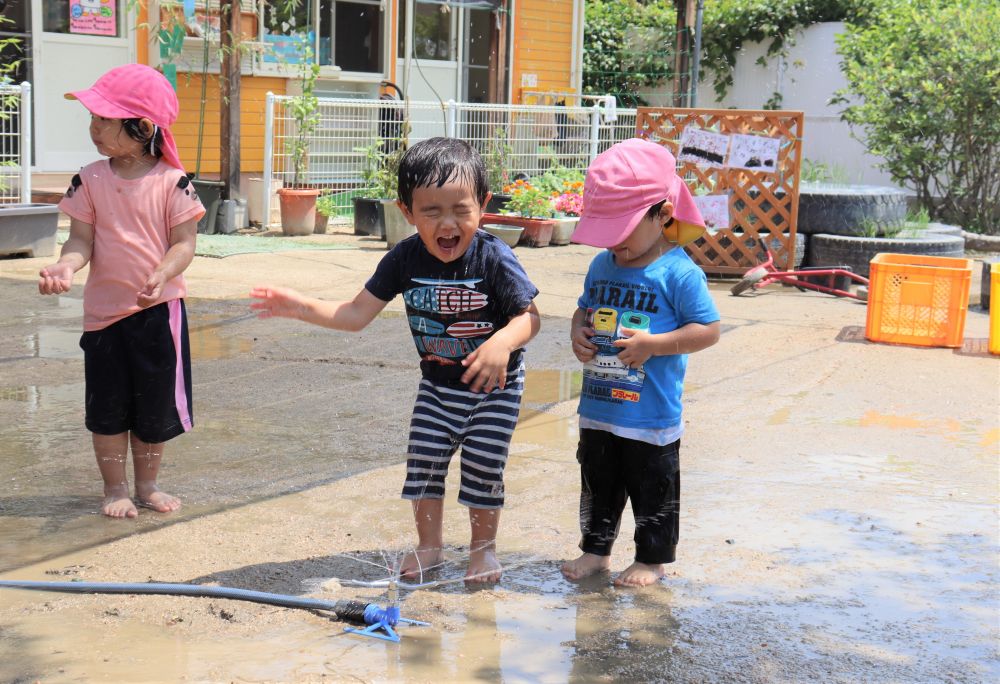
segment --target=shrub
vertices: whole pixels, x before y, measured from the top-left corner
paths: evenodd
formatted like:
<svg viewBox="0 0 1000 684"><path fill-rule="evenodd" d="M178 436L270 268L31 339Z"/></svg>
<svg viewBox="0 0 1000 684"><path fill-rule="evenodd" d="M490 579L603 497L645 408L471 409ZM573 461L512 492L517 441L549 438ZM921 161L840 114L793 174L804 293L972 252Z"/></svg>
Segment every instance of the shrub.
<svg viewBox="0 0 1000 684"><path fill-rule="evenodd" d="M851 25L836 41L848 87L838 93L836 101L846 105L841 117L864 134L860 136L870 153L885 158L881 165L895 181L916 191L918 204L928 210L931 216L975 231L1000 233L1000 19L1000 5L994 0L891 0L874 11L865 27Z"/></svg>
<svg viewBox="0 0 1000 684"><path fill-rule="evenodd" d="M504 207L503 213L525 217L544 218L551 218L554 212L550 193L532 185L524 180L517 180L515 183L505 188L505 193L509 194L511 198Z"/></svg>

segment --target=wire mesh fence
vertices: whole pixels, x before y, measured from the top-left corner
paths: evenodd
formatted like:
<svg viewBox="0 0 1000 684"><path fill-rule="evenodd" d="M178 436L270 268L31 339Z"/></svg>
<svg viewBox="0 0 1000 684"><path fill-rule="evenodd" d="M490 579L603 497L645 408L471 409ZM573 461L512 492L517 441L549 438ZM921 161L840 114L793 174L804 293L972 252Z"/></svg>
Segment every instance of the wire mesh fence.
<svg viewBox="0 0 1000 684"><path fill-rule="evenodd" d="M30 202L30 128L23 128L30 125L30 84L25 83L20 85L8 84L0 85L0 204Z"/></svg>
<svg viewBox="0 0 1000 684"><path fill-rule="evenodd" d="M405 141L410 145L435 136L456 137L468 141L489 159L502 159L506 179L536 176L555 166L585 171L591 160L608 147L635 134L635 110L601 106L546 106L386 100L319 98L319 125L308 137L307 163L296 179L293 156L297 131L293 111L294 96L268 96L264 177L275 179L285 186L316 187L332 195L334 210L331 220L348 222L353 219L353 197L372 196L373 167ZM274 199L266 192L264 218L268 223Z"/></svg>

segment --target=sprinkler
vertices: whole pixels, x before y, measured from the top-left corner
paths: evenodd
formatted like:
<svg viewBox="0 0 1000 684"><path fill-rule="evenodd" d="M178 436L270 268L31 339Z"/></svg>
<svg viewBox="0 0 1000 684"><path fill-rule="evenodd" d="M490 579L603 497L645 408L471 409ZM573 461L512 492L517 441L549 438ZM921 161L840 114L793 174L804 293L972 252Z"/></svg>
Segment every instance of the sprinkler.
<svg viewBox="0 0 1000 684"><path fill-rule="evenodd" d="M400 617L397 580L367 583L354 581L357 586L388 587L389 593L388 605L384 608L358 601L348 600L331 601L227 587L163 583L119 583L30 581L24 580L0 580L0 588L12 588L70 593L172 595L231 599L294 608L333 612L338 619L369 625L363 629L346 628L344 631L398 643L401 639L393 628L399 623L428 626L430 623ZM423 585L412 585L413 589L436 584L428 583Z"/></svg>

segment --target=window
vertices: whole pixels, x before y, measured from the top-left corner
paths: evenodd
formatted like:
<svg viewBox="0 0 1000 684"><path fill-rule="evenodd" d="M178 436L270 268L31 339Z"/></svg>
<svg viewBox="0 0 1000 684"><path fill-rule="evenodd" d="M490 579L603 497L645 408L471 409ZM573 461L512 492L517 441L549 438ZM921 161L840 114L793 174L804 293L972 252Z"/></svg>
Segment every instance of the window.
<svg viewBox="0 0 1000 684"><path fill-rule="evenodd" d="M315 60L322 66L335 66L345 71L381 73L383 69L383 20L381 0L301 0L297 2L280 0L267 3L262 12L263 40L268 46L265 61L296 63L304 45L311 45Z"/></svg>
<svg viewBox="0 0 1000 684"><path fill-rule="evenodd" d="M321 15L320 65L332 64L345 71L364 72L383 72L382 57L382 12L378 0L358 0L346 1L338 0L334 2L321 2ZM332 37L333 48L331 57L330 41Z"/></svg>
<svg viewBox="0 0 1000 684"><path fill-rule="evenodd" d="M453 20L455 13L448 5L415 2L414 7L413 50L415 58L435 60L455 60L455 55L453 37L455 33ZM399 2L398 52L399 58L405 58L406 2Z"/></svg>
<svg viewBox="0 0 1000 684"><path fill-rule="evenodd" d="M122 0L45 0L42 5L43 30L47 32L115 37L120 36L120 21L122 10Z"/></svg>

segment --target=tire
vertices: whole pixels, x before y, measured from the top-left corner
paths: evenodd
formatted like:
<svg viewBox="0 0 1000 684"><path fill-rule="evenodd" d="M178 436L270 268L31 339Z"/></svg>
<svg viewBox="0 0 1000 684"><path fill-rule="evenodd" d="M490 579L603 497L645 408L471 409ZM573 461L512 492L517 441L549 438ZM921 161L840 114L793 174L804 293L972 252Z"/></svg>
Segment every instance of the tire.
<svg viewBox="0 0 1000 684"><path fill-rule="evenodd" d="M963 229L959 226L945 224L932 222L927 225L926 232L929 233L943 234L961 237L963 234Z"/></svg>
<svg viewBox="0 0 1000 684"><path fill-rule="evenodd" d="M880 229L901 224L905 221L907 207L907 195L905 191L889 187L862 185L801 184L800 188L797 232L807 235L820 234L858 236L868 224L874 223Z"/></svg>
<svg viewBox="0 0 1000 684"><path fill-rule="evenodd" d="M755 268L744 275L742 279L731 288L731 295L737 296L752 288L753 285L763 279L768 272L763 268Z"/></svg>
<svg viewBox="0 0 1000 684"><path fill-rule="evenodd" d="M870 261L877 254L882 252L953 257L960 257L964 255L964 238L940 233L927 233L921 237L911 238L873 238L818 234L810 237L809 266L847 265L856 273L865 277L870 277Z"/></svg>

